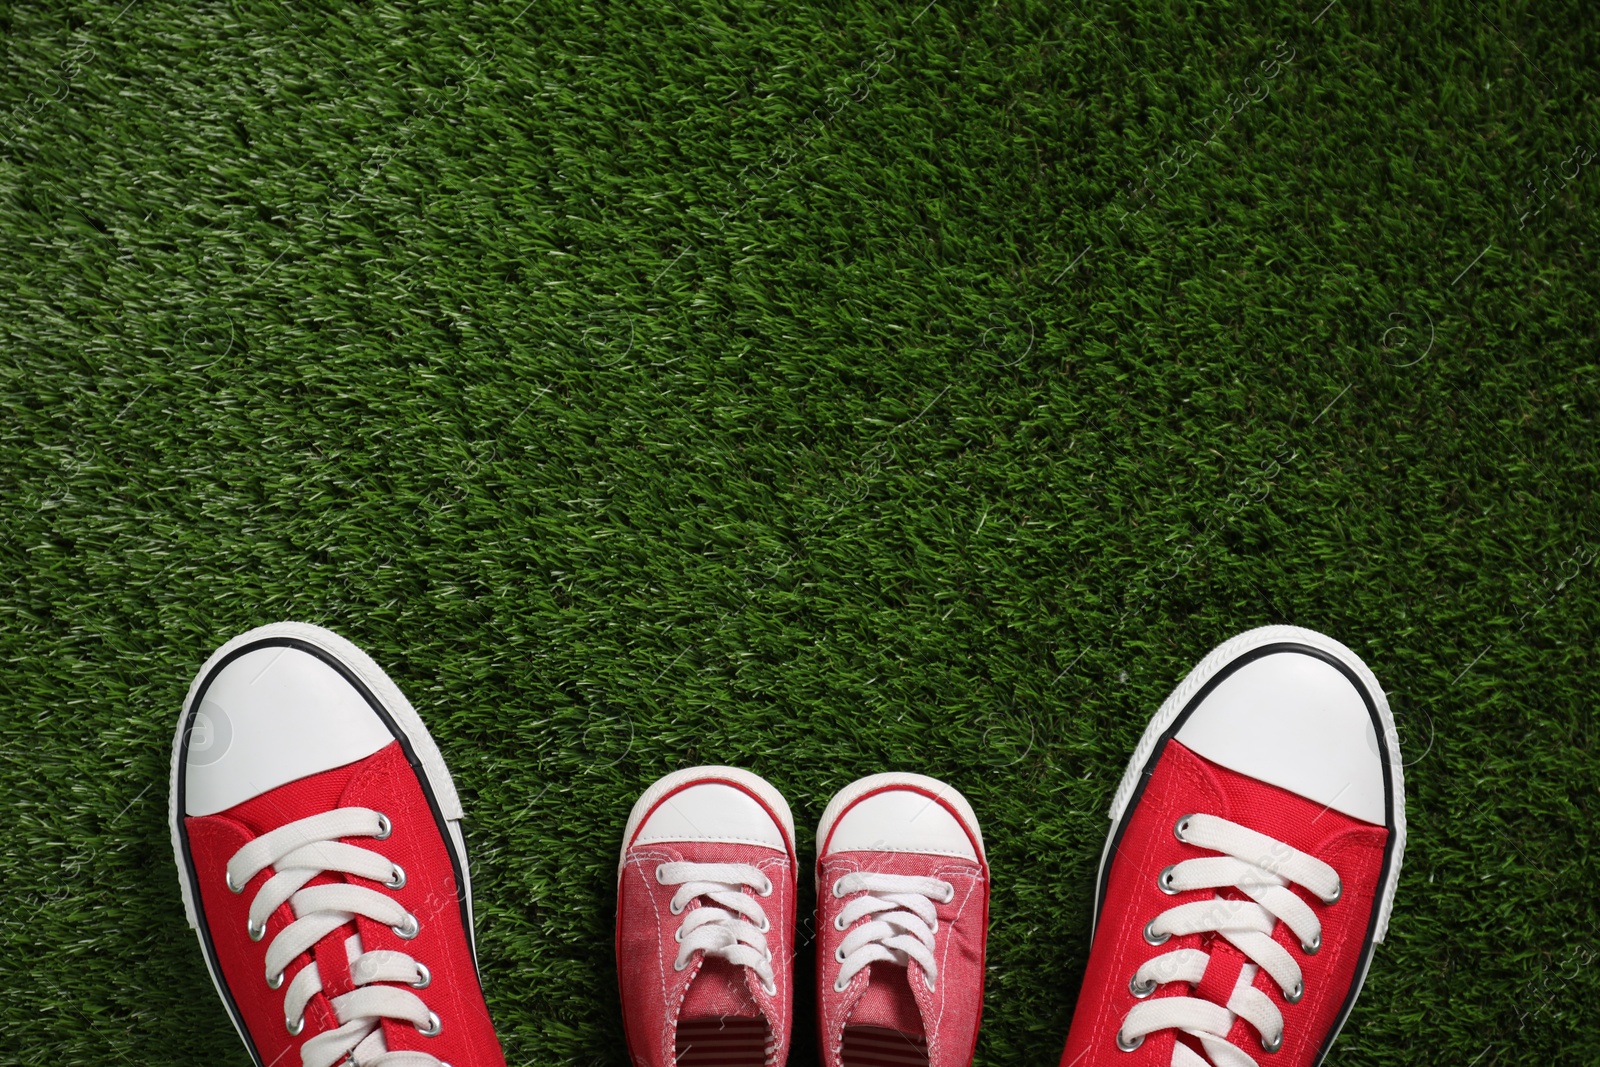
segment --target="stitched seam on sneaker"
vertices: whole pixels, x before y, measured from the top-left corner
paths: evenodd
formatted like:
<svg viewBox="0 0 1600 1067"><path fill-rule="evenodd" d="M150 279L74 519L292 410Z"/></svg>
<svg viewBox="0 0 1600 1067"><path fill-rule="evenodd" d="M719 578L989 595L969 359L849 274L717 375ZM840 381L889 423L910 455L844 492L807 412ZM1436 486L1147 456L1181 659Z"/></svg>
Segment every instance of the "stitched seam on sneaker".
<svg viewBox="0 0 1600 1067"><path fill-rule="evenodd" d="M627 866L635 868L639 875L646 897L650 902L655 919L654 928L657 932L656 971L660 985L663 1008L668 1007L668 988L664 970L665 960L661 943L661 917L660 908L650 884L655 880L645 874L645 868L648 863L672 862L673 856L669 853L630 850ZM665 1012L658 1038L658 1054L665 1054L664 1063L674 1063L676 1058L675 1037L678 1015L688 987L686 983L676 1009Z"/></svg>
<svg viewBox="0 0 1600 1067"><path fill-rule="evenodd" d="M766 1049L765 1061L769 1066L778 1063L781 1054L787 1050L791 1030L789 1015L792 1010L792 994L787 1000L782 995L784 989L779 986L779 979L786 965L792 971L792 944L786 950L791 962L787 964L773 956L779 966L774 968L774 988L779 991L771 999L780 1016L777 1020L767 1018L771 1039ZM777 884L768 871L768 867L782 867L784 892L789 892L789 875L791 871L788 854L767 857L755 865L774 885L773 899L781 901ZM784 924L782 929L791 930L793 924L789 921L787 908L780 908L779 922ZM780 929L779 924L768 917L774 931Z"/></svg>
<svg viewBox="0 0 1600 1067"><path fill-rule="evenodd" d="M839 854L823 863L825 889L823 885L818 886L819 898L825 890L833 901L832 909L836 912L844 908L837 898L831 898L831 884L845 873L858 873L861 867L860 861L844 857L849 854ZM828 1024L828 1044L827 1049L830 1067L839 1067L842 1063L842 1038L843 1030L856 1005L852 1003L850 1008L837 1017L837 1025ZM826 1001L826 990L832 984L825 976L822 965L819 965L819 996ZM823 939L822 930L818 930L819 941ZM840 1007L835 1006L831 1011L838 1012ZM835 999L845 994L835 994Z"/></svg>
<svg viewBox="0 0 1600 1067"><path fill-rule="evenodd" d="M969 866L956 867L947 865L935 869L935 876L940 877L946 874L964 876L971 881L953 918L946 925L952 928L961 920L983 884L982 869ZM946 982L941 980L935 997L937 1016L932 1026L925 1025L930 1063L934 1062L939 1046L939 1035L945 1007L948 1000ZM948 965L953 939L948 936L942 939L940 969L943 976L949 975Z"/></svg>

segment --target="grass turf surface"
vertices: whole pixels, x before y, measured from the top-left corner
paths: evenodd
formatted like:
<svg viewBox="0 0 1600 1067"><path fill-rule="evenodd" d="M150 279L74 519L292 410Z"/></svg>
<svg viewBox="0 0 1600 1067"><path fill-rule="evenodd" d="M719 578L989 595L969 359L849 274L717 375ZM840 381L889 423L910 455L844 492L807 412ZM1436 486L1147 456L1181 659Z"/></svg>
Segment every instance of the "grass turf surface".
<svg viewBox="0 0 1600 1067"><path fill-rule="evenodd" d="M0 860L0 1063L246 1063L182 917L164 820L169 735L191 674L217 643L254 624L290 617L334 626L386 665L438 737L467 803L486 992L513 1064L624 1064L610 943L615 845L631 800L657 774L700 761L747 765L786 792L805 846L830 792L865 772L915 768L955 782L982 817L996 879L982 1064L1053 1063L1085 963L1091 888L1111 793L1149 714L1197 658L1236 630L1278 620L1321 628L1358 649L1387 687L1403 733L1412 834L1390 937L1330 1063L1490 1065L1600 1062L1596 724L1596 417L1597 18L1591 5L1193 4L591 5L227 6L140 1L128 6L0 7L0 494L0 773L7 809ZM794 1063L814 1063L812 1016L802 1002Z"/></svg>

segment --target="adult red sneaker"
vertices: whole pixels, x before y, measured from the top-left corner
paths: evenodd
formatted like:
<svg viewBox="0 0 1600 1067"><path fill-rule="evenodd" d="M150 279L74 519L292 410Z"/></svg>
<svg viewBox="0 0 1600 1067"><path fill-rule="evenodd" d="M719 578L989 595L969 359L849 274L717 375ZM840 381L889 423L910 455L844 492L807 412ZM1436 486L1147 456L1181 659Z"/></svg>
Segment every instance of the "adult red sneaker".
<svg viewBox="0 0 1600 1067"><path fill-rule="evenodd" d="M1271 626L1238 635L1209 654L1172 693L1146 730L1112 802L1111 832L1101 861L1090 960L1061 1063L1063 1067L1310 1067L1324 1058L1357 997L1377 944L1384 939L1400 870L1405 831L1401 758L1390 710L1376 678L1349 648L1323 635L1297 627Z"/></svg>
<svg viewBox="0 0 1600 1067"><path fill-rule="evenodd" d="M825 1067L966 1067L972 1062L982 1009L990 879L980 830L970 804L950 785L918 774L888 773L860 779L837 793L826 809L817 833L818 976L820 1040Z"/></svg>
<svg viewBox="0 0 1600 1067"><path fill-rule="evenodd" d="M346 1062L364 1067L494 1067L505 1062L481 992L473 948L470 882L460 825L462 806L439 752L413 708L378 666L349 642L318 626L279 622L230 640L208 660L191 686L179 723L171 767L170 822L185 911L199 938L212 979L257 1067L328 1067Z"/></svg>
<svg viewBox="0 0 1600 1067"><path fill-rule="evenodd" d="M624 1028L633 1063L638 1067L777 1067L786 1062L792 1031L792 972L797 870L792 815L780 793L757 775L730 767L708 766L675 772L656 781L635 803L626 826L619 863L616 950Z"/></svg>

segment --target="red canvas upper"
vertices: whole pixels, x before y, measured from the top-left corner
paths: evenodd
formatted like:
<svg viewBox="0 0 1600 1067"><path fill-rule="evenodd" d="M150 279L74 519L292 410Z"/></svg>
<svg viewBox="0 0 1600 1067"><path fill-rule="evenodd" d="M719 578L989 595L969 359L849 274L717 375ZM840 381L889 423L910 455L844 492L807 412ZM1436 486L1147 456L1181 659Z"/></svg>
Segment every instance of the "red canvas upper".
<svg viewBox="0 0 1600 1067"><path fill-rule="evenodd" d="M358 762L292 782L215 815L188 817L184 819L204 923L219 964L222 979L264 1061L277 1067L298 1067L300 1046L317 1034L339 1026L329 1000L352 989L345 941L358 931L363 951L390 949L407 954L431 970L431 984L415 993L440 1017L442 1032L430 1039L404 1021L386 1020L382 1025L389 1051L416 1050L461 1067L499 1067L504 1059L483 998L459 905L461 893L447 849L416 775L397 742ZM265 938L252 942L246 933L251 900L274 871L263 870L236 895L225 885L227 862L242 845L282 825L338 807L364 807L386 814L394 827L388 839L348 838L349 843L387 857L406 871L406 885L395 891L345 873L324 874L310 884L348 881L390 893L421 924L417 937L403 941L390 927L360 916L324 938L287 968L284 985L275 991L267 986L264 960L272 939L295 919L291 906L285 903L269 919ZM324 989L306 1006L304 1028L297 1037L287 1034L283 996L294 976L315 957Z"/></svg>
<svg viewBox="0 0 1600 1067"><path fill-rule="evenodd" d="M972 1062L982 1009L989 888L988 870L982 863L951 856L915 853L850 851L821 855L818 866L818 937L817 942L819 1026L823 1064L840 1067L845 1026L871 1026L925 1038L930 1067L966 1067ZM834 922L853 896L835 897L831 888L840 877L855 872L930 877L949 883L956 890L949 903L934 901L937 918L934 957L938 969L935 987L929 990L920 964L913 959L904 967L879 961L857 972L841 994L833 986L840 969L834 955L850 932L836 929Z"/></svg>
<svg viewBox="0 0 1600 1067"><path fill-rule="evenodd" d="M1210 952L1206 973L1196 988L1177 981L1161 985L1152 996L1197 996L1225 1005L1247 957L1216 935L1175 936L1157 948L1142 936L1146 924L1174 906L1211 897L1220 891L1207 889L1167 895L1155 879L1166 866L1216 853L1177 840L1172 828L1185 814L1214 814L1271 837L1333 866L1342 881L1342 896L1330 906L1297 885L1291 888L1311 906L1322 926L1321 951L1308 956L1286 924L1279 922L1272 935L1303 969L1304 995L1298 1004L1287 1003L1276 983L1263 970L1253 982L1283 1014L1285 1039L1278 1053L1265 1053L1252 1026L1237 1019L1227 1039L1259 1062L1274 1067L1310 1067L1338 1017L1356 980L1382 872L1389 831L1202 759L1175 740L1168 741L1141 797L1130 814L1109 871L1085 977L1061 1063L1063 1067L1167 1067L1171 1060L1176 1031L1156 1031L1131 1053L1118 1049L1117 1034L1125 1016L1139 1002L1128 987L1139 966L1158 955L1187 947ZM1247 898L1229 889L1222 896Z"/></svg>
<svg viewBox="0 0 1600 1067"><path fill-rule="evenodd" d="M708 842L650 843L629 848L619 876L616 950L624 1026L632 1060L639 1067L671 1067L675 1062L675 1044L679 1023L693 1019L765 1019L770 1033L765 1062L777 1066L787 1059L792 1030L792 966L796 900L796 866L792 849L782 852L761 845ZM771 925L765 936L774 961L775 992L769 994L751 969L695 953L682 971L673 969L680 948L675 936L686 916L704 904L697 899L675 916L668 907L679 887L657 882L656 867L673 862L747 864L756 867L773 885L771 896L757 898Z"/></svg>

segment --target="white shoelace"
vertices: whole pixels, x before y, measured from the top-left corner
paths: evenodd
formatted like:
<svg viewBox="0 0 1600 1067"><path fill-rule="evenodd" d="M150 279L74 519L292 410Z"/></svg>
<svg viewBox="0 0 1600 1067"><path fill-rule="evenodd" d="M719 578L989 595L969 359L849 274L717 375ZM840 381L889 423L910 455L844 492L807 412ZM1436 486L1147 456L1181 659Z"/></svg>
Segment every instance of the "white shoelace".
<svg viewBox="0 0 1600 1067"><path fill-rule="evenodd" d="M1131 1052L1151 1033L1172 1027L1197 1037L1215 1067L1256 1067L1256 1061L1226 1039L1236 1018L1243 1018L1258 1031L1264 1051L1275 1052L1283 1042L1283 1016L1269 997L1251 984L1263 969L1277 984L1287 1002L1296 1004L1304 994L1302 971L1292 955L1270 936L1278 921L1285 923L1300 941L1302 951L1312 956L1321 948L1321 924L1309 905L1289 887L1290 882L1305 887L1326 905L1338 901L1343 887L1333 867L1284 843L1220 817L1196 813L1178 820L1173 830L1180 841L1222 854L1187 860L1166 868L1157 876L1161 889L1170 894L1202 889L1235 888L1252 899L1244 901L1216 897L1175 906L1156 917L1145 927L1145 940L1157 946L1175 935L1216 933L1248 957L1226 1006L1195 997L1165 997L1133 1006L1116 1035L1118 1046ZM1165 982L1199 983L1206 969L1210 953L1197 949L1180 949L1154 957L1142 965L1129 983L1135 997L1147 997ZM1181 1041L1174 1046L1171 1067L1212 1067Z"/></svg>
<svg viewBox="0 0 1600 1067"><path fill-rule="evenodd" d="M842 876L833 883L832 892L837 899L851 894L863 894L846 904L834 921L835 929L845 930L867 915L875 918L851 931L836 950L834 958L841 966L833 988L842 994L857 973L875 961L906 967L913 958L921 966L928 989L935 988L938 971L933 952L938 923L934 902L947 903L954 898L954 885L936 878L857 872Z"/></svg>
<svg viewBox="0 0 1600 1067"><path fill-rule="evenodd" d="M744 889L751 888L761 897L771 896L773 884L755 865L673 862L657 865L656 878L659 884L680 886L668 904L672 915L683 914L691 901L702 897L711 902L688 911L674 937L680 944L673 969L683 971L695 951L753 969L769 996L776 993L772 954L765 939L772 926L761 906Z"/></svg>
<svg viewBox="0 0 1600 1067"><path fill-rule="evenodd" d="M403 939L415 938L421 926L393 897L374 889L348 884L305 886L324 871L350 874L398 889L406 883L403 868L377 853L339 840L348 837L388 838L393 830L388 819L373 809L344 807L286 824L241 847L227 863L227 887L236 894L268 866L275 872L255 895L249 911L248 934L255 942L264 937L268 918L287 901L297 917L271 940L265 959L265 978L270 989L282 986L286 967L315 944L359 915L390 926ZM301 1050L302 1067L330 1067L347 1056L360 1067L449 1067L431 1055L414 1051L388 1052L380 1026L383 1019L404 1020L429 1037L441 1031L441 1021L415 993L380 983L401 982L421 990L431 982L429 969L401 951L361 951L358 934L345 941L355 990L330 999L340 1027L307 1040ZM306 1006L323 988L316 960L299 970L285 992L285 1026L292 1036L302 1031Z"/></svg>

